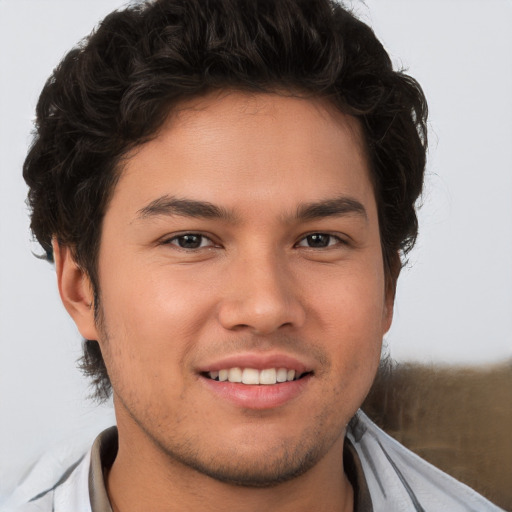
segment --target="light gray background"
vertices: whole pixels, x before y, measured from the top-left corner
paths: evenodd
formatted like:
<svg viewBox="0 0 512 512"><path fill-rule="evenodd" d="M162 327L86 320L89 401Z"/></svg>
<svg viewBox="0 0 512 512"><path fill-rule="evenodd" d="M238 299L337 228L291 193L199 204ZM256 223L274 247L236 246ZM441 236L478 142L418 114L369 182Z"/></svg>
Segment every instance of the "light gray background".
<svg viewBox="0 0 512 512"><path fill-rule="evenodd" d="M430 150L426 190L420 215L421 231L419 241L399 282L394 325L386 338L390 354L397 360L460 364L492 363L512 358L512 30L512 0L368 0L364 3L355 0L351 3L363 19L372 25L397 65L405 67L422 83L430 103ZM68 49L87 33L105 14L124 3L116 0L0 0L0 437L0 499L29 466L29 462L53 447L77 438L83 446L103 427L114 422L110 406L97 407L86 400L87 383L74 366L80 351L80 338L59 302L53 267L31 255L39 249L30 239L21 167L30 139L31 124L37 97L49 73Z"/></svg>

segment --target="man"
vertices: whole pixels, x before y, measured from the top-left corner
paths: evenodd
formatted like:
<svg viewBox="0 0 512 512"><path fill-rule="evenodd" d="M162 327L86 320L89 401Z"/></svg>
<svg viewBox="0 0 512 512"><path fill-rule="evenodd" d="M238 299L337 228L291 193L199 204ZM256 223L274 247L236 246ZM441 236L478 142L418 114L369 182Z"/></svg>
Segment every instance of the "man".
<svg viewBox="0 0 512 512"><path fill-rule="evenodd" d="M418 229L414 206L422 187L426 145L426 102L415 80L392 70L387 54L370 29L337 4L326 1L159 0L110 14L83 46L70 52L48 80L37 107L37 134L24 166L32 214L32 230L56 268L62 301L85 339L83 369L93 378L99 398L113 394L118 427L101 434L88 454L65 472L55 486L38 494L20 510L99 511L240 509L359 511L377 510L499 510L477 494L417 458L378 430L358 409L371 386L379 363L382 337L390 326L401 255L411 249Z"/></svg>

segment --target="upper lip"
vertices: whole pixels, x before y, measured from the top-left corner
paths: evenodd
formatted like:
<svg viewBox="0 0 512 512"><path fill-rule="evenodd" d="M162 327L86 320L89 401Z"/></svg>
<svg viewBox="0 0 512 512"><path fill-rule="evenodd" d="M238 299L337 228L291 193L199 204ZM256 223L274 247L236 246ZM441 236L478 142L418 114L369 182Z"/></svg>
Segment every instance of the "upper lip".
<svg viewBox="0 0 512 512"><path fill-rule="evenodd" d="M239 368L251 368L261 370L272 368L279 368L294 369L296 373L301 374L313 371L313 366L307 362L300 360L296 357L288 354L280 353L268 353L268 354L253 352L228 355L203 365L198 368L198 372L203 373L238 367Z"/></svg>

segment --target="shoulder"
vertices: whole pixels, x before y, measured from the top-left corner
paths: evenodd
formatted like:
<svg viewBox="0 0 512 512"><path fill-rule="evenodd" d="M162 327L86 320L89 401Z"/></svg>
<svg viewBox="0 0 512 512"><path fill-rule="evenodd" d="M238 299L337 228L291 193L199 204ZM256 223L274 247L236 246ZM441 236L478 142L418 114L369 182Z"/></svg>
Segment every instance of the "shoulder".
<svg viewBox="0 0 512 512"><path fill-rule="evenodd" d="M14 512L52 512L54 509L54 500L53 491L50 491L43 496L33 501L24 504L14 509Z"/></svg>
<svg viewBox="0 0 512 512"><path fill-rule="evenodd" d="M375 512L382 510L431 512L498 512L502 510L470 488L430 464L409 450L378 428L363 412L359 411L349 425L347 436L354 445L362 465L374 506Z"/></svg>
<svg viewBox="0 0 512 512"><path fill-rule="evenodd" d="M55 511L72 512L91 512L89 496L89 483L90 451L63 466L57 465L51 457L45 457L36 464L26 479L19 485L11 496L0 508L0 512L51 512Z"/></svg>
<svg viewBox="0 0 512 512"><path fill-rule="evenodd" d="M21 496L27 496L27 491L20 487L22 492L17 492L18 498L12 499L12 508L8 509L17 512L51 512L55 511L72 512L91 512L89 496L89 481L90 453L87 453L70 466L66 468L54 485L35 494L23 502Z"/></svg>
<svg viewBox="0 0 512 512"><path fill-rule="evenodd" d="M85 454L76 451L75 447L48 453L35 465L29 474L17 488L8 500L0 506L0 512L91 512L92 508L96 510L110 510L103 480L103 465L111 463L117 452L117 427L110 427L99 434ZM92 499L94 503L94 508L91 504Z"/></svg>

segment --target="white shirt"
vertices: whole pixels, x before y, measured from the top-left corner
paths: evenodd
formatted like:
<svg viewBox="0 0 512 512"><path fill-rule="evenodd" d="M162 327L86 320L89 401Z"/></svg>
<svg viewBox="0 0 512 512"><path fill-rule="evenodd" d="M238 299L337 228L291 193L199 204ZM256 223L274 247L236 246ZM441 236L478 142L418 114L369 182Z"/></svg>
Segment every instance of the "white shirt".
<svg viewBox="0 0 512 512"><path fill-rule="evenodd" d="M505 512L475 491L425 461L379 429L362 411L358 412L347 428L347 437L355 449L364 473L374 512ZM66 470L51 488L41 493L34 492L34 497L29 502L17 507L11 501L9 509L1 509L5 512L111 512L102 476L101 443L106 444L109 436L115 435L115 430L109 429L97 438L91 450L72 466Z"/></svg>

